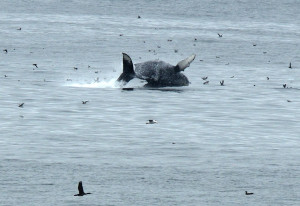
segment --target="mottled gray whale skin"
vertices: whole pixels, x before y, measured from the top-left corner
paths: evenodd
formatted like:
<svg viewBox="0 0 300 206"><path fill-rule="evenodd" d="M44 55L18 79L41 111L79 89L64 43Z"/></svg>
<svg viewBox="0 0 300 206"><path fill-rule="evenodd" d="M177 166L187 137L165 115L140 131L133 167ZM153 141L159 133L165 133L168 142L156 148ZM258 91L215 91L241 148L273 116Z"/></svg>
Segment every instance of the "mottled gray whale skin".
<svg viewBox="0 0 300 206"><path fill-rule="evenodd" d="M117 81L122 82L125 84L134 78L137 78L148 81L145 86L153 87L184 86L188 86L190 82L189 82L188 78L180 71L184 71L185 68L189 67L190 63L196 58L194 54L187 58L181 61L175 66L165 62L156 60L152 61L147 61L142 63L138 63L133 66L132 60L127 54L123 53L123 73L119 77Z"/></svg>

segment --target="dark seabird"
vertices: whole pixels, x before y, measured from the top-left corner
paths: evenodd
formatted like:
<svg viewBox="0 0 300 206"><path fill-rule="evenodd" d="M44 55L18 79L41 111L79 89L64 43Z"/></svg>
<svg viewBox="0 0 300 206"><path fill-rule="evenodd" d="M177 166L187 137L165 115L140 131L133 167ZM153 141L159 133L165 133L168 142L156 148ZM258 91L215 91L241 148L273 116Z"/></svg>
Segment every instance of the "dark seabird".
<svg viewBox="0 0 300 206"><path fill-rule="evenodd" d="M37 64L33 64L33 67L34 65L37 69L38 68Z"/></svg>
<svg viewBox="0 0 300 206"><path fill-rule="evenodd" d="M292 68L291 62L290 61L289 68Z"/></svg>
<svg viewBox="0 0 300 206"><path fill-rule="evenodd" d="M7 53L9 51L6 49L2 50Z"/></svg>
<svg viewBox="0 0 300 206"><path fill-rule="evenodd" d="M82 104L85 104L90 101L82 101Z"/></svg>
<svg viewBox="0 0 300 206"><path fill-rule="evenodd" d="M283 88L286 88L286 84L283 84Z"/></svg>
<svg viewBox="0 0 300 206"><path fill-rule="evenodd" d="M17 30L21 30L21 27L17 29Z"/></svg>
<svg viewBox="0 0 300 206"><path fill-rule="evenodd" d="M92 194L90 193L85 193L83 189L82 182L81 180L78 185L78 189L79 193L74 195L75 196L83 196L88 194Z"/></svg>
<svg viewBox="0 0 300 206"><path fill-rule="evenodd" d="M218 33L218 36L221 37L222 37L222 34Z"/></svg>
<svg viewBox="0 0 300 206"><path fill-rule="evenodd" d="M245 195L253 195L254 193L249 192L249 194L246 190L245 193Z"/></svg>
<svg viewBox="0 0 300 206"><path fill-rule="evenodd" d="M203 84L205 85L209 83L209 81L205 81Z"/></svg>
<svg viewBox="0 0 300 206"><path fill-rule="evenodd" d="M223 86L224 86L224 80L222 80L221 82L220 80L220 85Z"/></svg>
<svg viewBox="0 0 300 206"><path fill-rule="evenodd" d="M203 80L207 80L208 77L206 76L207 77L202 77Z"/></svg>
<svg viewBox="0 0 300 206"><path fill-rule="evenodd" d="M75 69L73 70L78 70L78 68L76 67L72 67Z"/></svg>
<svg viewBox="0 0 300 206"><path fill-rule="evenodd" d="M24 103L21 103L21 105L20 103L18 107L23 107Z"/></svg>
<svg viewBox="0 0 300 206"><path fill-rule="evenodd" d="M138 15L138 19L140 19L142 17Z"/></svg>
<svg viewBox="0 0 300 206"><path fill-rule="evenodd" d="M145 124L154 124L158 122L155 120L147 120L149 121Z"/></svg>
<svg viewBox="0 0 300 206"><path fill-rule="evenodd" d="M267 77L267 80L269 80L269 77Z"/></svg>

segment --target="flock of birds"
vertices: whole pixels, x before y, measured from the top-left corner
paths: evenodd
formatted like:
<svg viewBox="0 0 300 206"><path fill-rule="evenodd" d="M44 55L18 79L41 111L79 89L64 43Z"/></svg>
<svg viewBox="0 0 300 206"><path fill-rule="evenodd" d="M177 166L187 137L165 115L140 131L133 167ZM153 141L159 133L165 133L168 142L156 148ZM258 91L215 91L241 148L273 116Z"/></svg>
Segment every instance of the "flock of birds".
<svg viewBox="0 0 300 206"><path fill-rule="evenodd" d="M73 195L76 196L82 196L86 195L91 194L93 193L85 193L83 187L82 182L81 180L78 184L78 194ZM207 76L203 76L205 77L202 77L203 83L205 85L209 84L209 81ZM158 122L155 120L151 119L147 121L146 124L155 124ZM251 192L245 191L245 195L252 195L255 193ZM25 103L21 103L17 106L21 108L23 107ZM223 34L217 33L219 38L223 38ZM221 86L224 86L224 80L221 80L220 83ZM35 63L33 64L32 64L35 68L39 68L37 64ZM290 61L288 69L289 68L292 69L292 64ZM90 101L82 101L82 104L86 104ZM125 90L132 90L132 88L122 88ZM8 51L7 49L3 49L3 52L8 53ZM283 84L283 88L288 88L286 84ZM78 67L73 67L74 70L78 70ZM175 49L174 52L177 53L179 49ZM155 54L155 50L149 50L149 52L153 51ZM17 30L22 30L22 28L18 28ZM197 37L193 40L197 41ZM139 20L141 17L142 16L138 16ZM173 41L170 39L168 39L168 41ZM96 80L94 81L99 81L99 78ZM120 34L120 36L123 36L123 34ZM256 46L256 44L253 44L253 46ZM4 75L4 77L7 77L7 75ZM269 77L267 77L267 80L269 80ZM233 76L230 78L234 78L234 76ZM160 46L157 47L160 48ZM204 61L202 60L201 60L199 61ZM87 67L90 68L90 66ZM174 142L173 144L175 144ZM145 41L144 42L145 44Z"/></svg>
<svg viewBox="0 0 300 206"><path fill-rule="evenodd" d="M203 78L202 76L203 83L204 85L208 85L209 83L208 76L204 76ZM154 124L158 122L155 120L150 120L145 124ZM226 81L222 80L218 83L220 83L220 86L225 86L224 82ZM37 69L39 68L37 64L35 63L31 64ZM20 103L18 106L18 107L23 108L24 104L25 103ZM288 68L293 69L292 64L290 61ZM287 84L282 84L283 88L290 88L292 87L287 87ZM122 90L133 90L133 88L122 88ZM223 37L223 34L217 33L218 37L221 38ZM85 100L81 102L83 103L81 104L86 104L90 101ZM8 49L3 49L4 54L5 53L8 53ZM98 82L99 82L99 77L98 77L93 81ZM156 53L156 51L150 49L149 52L154 52L155 55ZM178 51L178 49L174 49L174 52L177 53ZM78 67L73 67L74 70L78 70ZM21 31L22 29L21 27L17 29L17 30ZM65 81L72 81L72 79L68 79ZM194 37L194 41L196 41L199 39L195 38ZM170 42L173 40L171 39L166 40ZM8 77L6 74L4 76L5 78ZM258 44L253 44L253 46L256 46ZM89 66L88 64L88 68L91 68L90 64ZM142 16L138 16L139 20L141 17ZM271 78L267 77L267 81L268 80ZM292 102L289 100L287 100L287 102ZM120 36L123 36L123 34L120 34ZM221 58L217 56L216 56L216 58ZM95 71L95 73L98 73L98 71ZM229 77L232 78L234 78L234 76ZM156 46L159 48L160 48L160 46ZM142 58L140 57L139 57L140 59ZM114 70L113 70L114 72L116 71ZM202 61L204 60L199 60ZM266 53L265 51L264 53ZM253 86L255 86L254 84ZM144 42L145 44L145 41ZM45 82L45 79L44 80Z"/></svg>

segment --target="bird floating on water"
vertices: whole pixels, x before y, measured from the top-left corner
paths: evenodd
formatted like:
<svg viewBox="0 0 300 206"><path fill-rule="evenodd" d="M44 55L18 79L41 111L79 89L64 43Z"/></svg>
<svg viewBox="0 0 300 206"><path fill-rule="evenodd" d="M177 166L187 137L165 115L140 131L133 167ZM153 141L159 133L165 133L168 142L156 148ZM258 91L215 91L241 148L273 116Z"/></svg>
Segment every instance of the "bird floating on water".
<svg viewBox="0 0 300 206"><path fill-rule="evenodd" d="M147 120L149 121L145 123L148 124L154 124L158 122L155 120Z"/></svg>
<svg viewBox="0 0 300 206"><path fill-rule="evenodd" d="M38 68L37 64L31 64L34 66L37 68Z"/></svg>

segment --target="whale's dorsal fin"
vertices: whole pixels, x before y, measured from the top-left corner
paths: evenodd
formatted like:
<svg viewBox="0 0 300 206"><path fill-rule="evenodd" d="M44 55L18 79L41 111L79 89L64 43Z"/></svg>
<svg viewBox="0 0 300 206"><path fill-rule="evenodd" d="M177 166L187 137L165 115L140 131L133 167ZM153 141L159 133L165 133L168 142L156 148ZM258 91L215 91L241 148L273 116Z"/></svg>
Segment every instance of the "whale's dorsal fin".
<svg viewBox="0 0 300 206"><path fill-rule="evenodd" d="M134 78L135 74L134 72L133 65L131 58L125 53L123 53L123 73L121 74L117 80L118 81L124 81L126 83L130 81L130 80Z"/></svg>
<svg viewBox="0 0 300 206"><path fill-rule="evenodd" d="M190 66L190 63L195 59L196 55L194 54L189 57L177 63L177 65L175 66L175 70L176 72L185 71L183 70Z"/></svg>

